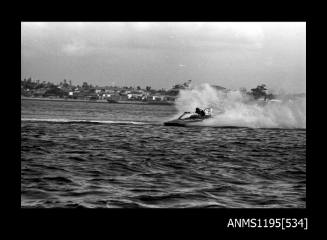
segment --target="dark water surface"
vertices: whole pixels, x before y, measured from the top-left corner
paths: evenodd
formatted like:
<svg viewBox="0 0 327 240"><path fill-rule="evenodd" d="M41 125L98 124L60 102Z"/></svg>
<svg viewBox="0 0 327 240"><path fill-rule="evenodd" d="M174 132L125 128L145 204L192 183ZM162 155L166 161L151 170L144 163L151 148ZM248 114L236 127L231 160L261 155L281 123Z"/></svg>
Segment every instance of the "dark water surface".
<svg viewBox="0 0 327 240"><path fill-rule="evenodd" d="M161 123L177 113L173 106L70 102L63 102L28 100L21 100L21 207L183 207L272 208L305 207L306 185L306 129L262 129L240 128L197 127L165 127Z"/></svg>

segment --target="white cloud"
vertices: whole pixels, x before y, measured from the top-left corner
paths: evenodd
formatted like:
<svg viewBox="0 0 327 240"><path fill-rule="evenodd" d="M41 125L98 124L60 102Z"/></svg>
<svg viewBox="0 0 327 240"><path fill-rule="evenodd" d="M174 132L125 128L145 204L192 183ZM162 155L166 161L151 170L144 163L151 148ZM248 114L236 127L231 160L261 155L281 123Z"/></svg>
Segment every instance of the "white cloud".
<svg viewBox="0 0 327 240"><path fill-rule="evenodd" d="M133 22L135 23L130 23L135 30L140 31L146 31L151 29L154 25L154 23L152 22Z"/></svg>
<svg viewBox="0 0 327 240"><path fill-rule="evenodd" d="M262 46L263 38L263 32L259 23L204 22L95 22L22 22L22 44L32 44L34 48L38 48L38 44L52 46L42 48L42 51L54 52L53 49L58 49L68 55L81 55L88 54L97 49L124 48L138 48L184 50L208 50L212 51L226 49L239 49L240 47L251 48L257 48ZM73 43L70 39L74 39Z"/></svg>
<svg viewBox="0 0 327 240"><path fill-rule="evenodd" d="M48 25L48 23L46 22L21 22L21 25L22 29L26 28L39 29L43 29L47 27Z"/></svg>
<svg viewBox="0 0 327 240"><path fill-rule="evenodd" d="M73 41L73 42L63 45L62 50L63 53L69 56L81 56L89 53L92 51L92 47L91 47L87 45L83 42L79 41Z"/></svg>
<svg viewBox="0 0 327 240"><path fill-rule="evenodd" d="M176 48L181 47L181 49L191 48L195 50L198 48L201 49L210 49L211 51L220 50L223 48L231 49L233 47L240 48L238 47L255 48L261 48L264 40L264 33L261 24L257 23L235 22L156 22L154 23L140 23L145 25L142 29L142 34L145 35L138 38L140 42L136 43L145 47L151 39L152 46L160 48L160 47L169 48ZM133 24L134 27L138 25Z"/></svg>

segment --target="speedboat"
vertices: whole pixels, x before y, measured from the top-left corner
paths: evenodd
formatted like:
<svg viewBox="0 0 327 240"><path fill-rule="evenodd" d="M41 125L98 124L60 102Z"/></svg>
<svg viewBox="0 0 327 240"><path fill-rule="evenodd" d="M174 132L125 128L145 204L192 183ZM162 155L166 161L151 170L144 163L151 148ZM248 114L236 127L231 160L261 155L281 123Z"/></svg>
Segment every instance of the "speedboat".
<svg viewBox="0 0 327 240"><path fill-rule="evenodd" d="M205 110L204 108L205 115L203 116L198 115L200 114L189 112L185 112L177 119L165 122L164 123L165 126L188 126L193 125L197 123L203 122L203 121L212 117L212 109L210 108L206 108Z"/></svg>

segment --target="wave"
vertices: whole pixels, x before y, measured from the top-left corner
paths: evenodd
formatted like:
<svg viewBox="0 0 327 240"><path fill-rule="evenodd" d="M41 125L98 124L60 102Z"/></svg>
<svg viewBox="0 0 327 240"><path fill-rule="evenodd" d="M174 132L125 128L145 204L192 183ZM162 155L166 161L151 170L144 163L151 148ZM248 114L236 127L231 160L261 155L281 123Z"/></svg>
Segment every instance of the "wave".
<svg viewBox="0 0 327 240"><path fill-rule="evenodd" d="M69 119L62 119L48 118L43 119L41 118L21 118L21 121L41 122L45 122L62 123L72 123L91 124L130 124L139 125L152 124L149 122L129 121L123 121L105 120L87 120Z"/></svg>
<svg viewBox="0 0 327 240"><path fill-rule="evenodd" d="M256 101L252 101L240 91L232 91L226 92L218 91L208 84L203 84L191 89L181 90L179 96L176 101L176 107L179 112L192 111L197 107L203 108L210 107L213 109L213 118L198 124L204 126L213 126L217 127L226 126L232 126L256 128L287 128L306 129L306 98L304 97L293 99L287 98L276 101L271 101L267 103Z"/></svg>

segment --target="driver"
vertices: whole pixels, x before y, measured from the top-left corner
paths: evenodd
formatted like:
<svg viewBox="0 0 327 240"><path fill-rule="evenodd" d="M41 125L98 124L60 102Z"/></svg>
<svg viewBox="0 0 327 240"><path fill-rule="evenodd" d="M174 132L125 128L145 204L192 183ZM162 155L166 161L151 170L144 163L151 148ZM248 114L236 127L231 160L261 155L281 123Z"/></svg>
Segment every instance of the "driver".
<svg viewBox="0 0 327 240"><path fill-rule="evenodd" d="M205 114L204 110L200 109L201 108L196 108L195 113L199 114L202 118L203 116L204 118Z"/></svg>

